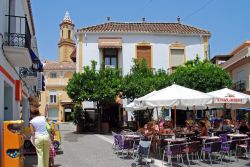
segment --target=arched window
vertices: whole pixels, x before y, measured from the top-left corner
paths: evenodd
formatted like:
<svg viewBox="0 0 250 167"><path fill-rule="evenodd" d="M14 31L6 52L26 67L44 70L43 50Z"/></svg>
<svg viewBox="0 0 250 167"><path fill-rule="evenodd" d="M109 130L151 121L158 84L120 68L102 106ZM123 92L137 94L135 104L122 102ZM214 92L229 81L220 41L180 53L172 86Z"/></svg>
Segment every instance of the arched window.
<svg viewBox="0 0 250 167"><path fill-rule="evenodd" d="M61 31L61 36L63 39L63 28Z"/></svg>
<svg viewBox="0 0 250 167"><path fill-rule="evenodd" d="M68 30L68 39L70 39L71 35L71 30Z"/></svg>

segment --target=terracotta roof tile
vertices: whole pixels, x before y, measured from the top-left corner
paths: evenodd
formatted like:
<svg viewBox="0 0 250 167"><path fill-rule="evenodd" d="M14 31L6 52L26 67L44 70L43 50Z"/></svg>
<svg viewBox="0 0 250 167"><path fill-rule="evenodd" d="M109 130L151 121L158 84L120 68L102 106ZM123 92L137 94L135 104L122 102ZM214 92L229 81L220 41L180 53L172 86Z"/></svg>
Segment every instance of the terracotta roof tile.
<svg viewBox="0 0 250 167"><path fill-rule="evenodd" d="M75 70L76 68L75 63L73 62L59 62L61 63L55 62L46 62L43 67L45 71L48 70Z"/></svg>
<svg viewBox="0 0 250 167"><path fill-rule="evenodd" d="M77 30L79 32L139 32L158 33L177 34L197 35L205 35L210 36L211 34L209 31L197 28L192 26L186 25L179 23L130 23L110 22L106 23L93 26L87 27L82 28Z"/></svg>

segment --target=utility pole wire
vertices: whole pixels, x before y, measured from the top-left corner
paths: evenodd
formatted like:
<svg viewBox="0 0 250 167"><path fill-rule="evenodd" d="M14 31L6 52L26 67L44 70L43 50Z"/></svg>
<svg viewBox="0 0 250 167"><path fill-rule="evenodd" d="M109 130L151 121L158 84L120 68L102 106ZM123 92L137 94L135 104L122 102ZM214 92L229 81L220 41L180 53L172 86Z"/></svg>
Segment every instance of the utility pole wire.
<svg viewBox="0 0 250 167"><path fill-rule="evenodd" d="M183 20L187 20L188 19L192 16L204 9L215 0L208 0L206 3L196 10L190 14L183 18Z"/></svg>

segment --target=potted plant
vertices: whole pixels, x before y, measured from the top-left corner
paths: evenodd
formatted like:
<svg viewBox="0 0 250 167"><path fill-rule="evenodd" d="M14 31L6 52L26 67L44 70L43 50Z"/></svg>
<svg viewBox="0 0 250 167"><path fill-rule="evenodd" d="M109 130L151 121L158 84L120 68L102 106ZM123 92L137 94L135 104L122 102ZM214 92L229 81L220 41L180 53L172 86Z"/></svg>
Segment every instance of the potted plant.
<svg viewBox="0 0 250 167"><path fill-rule="evenodd" d="M102 113L101 120L101 129L103 134L104 132L104 134L109 132L109 116L107 110L105 113L105 109Z"/></svg>

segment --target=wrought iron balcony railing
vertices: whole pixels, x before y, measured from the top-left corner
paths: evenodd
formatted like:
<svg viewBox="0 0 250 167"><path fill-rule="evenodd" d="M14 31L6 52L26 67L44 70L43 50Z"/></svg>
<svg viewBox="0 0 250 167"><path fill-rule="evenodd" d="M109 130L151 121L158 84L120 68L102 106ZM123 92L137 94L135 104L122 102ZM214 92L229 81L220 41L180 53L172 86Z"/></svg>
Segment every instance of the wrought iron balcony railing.
<svg viewBox="0 0 250 167"><path fill-rule="evenodd" d="M31 46L31 36L30 31L26 17L20 16L6 15L7 19L8 27L8 32L5 33L5 45L10 46L22 47L31 49L30 48Z"/></svg>
<svg viewBox="0 0 250 167"><path fill-rule="evenodd" d="M233 88L234 90L242 92L246 90L246 81L242 80L239 81L233 84Z"/></svg>
<svg viewBox="0 0 250 167"><path fill-rule="evenodd" d="M20 76L24 78L27 77L37 77L37 72L31 69L25 67L21 67L19 70Z"/></svg>

